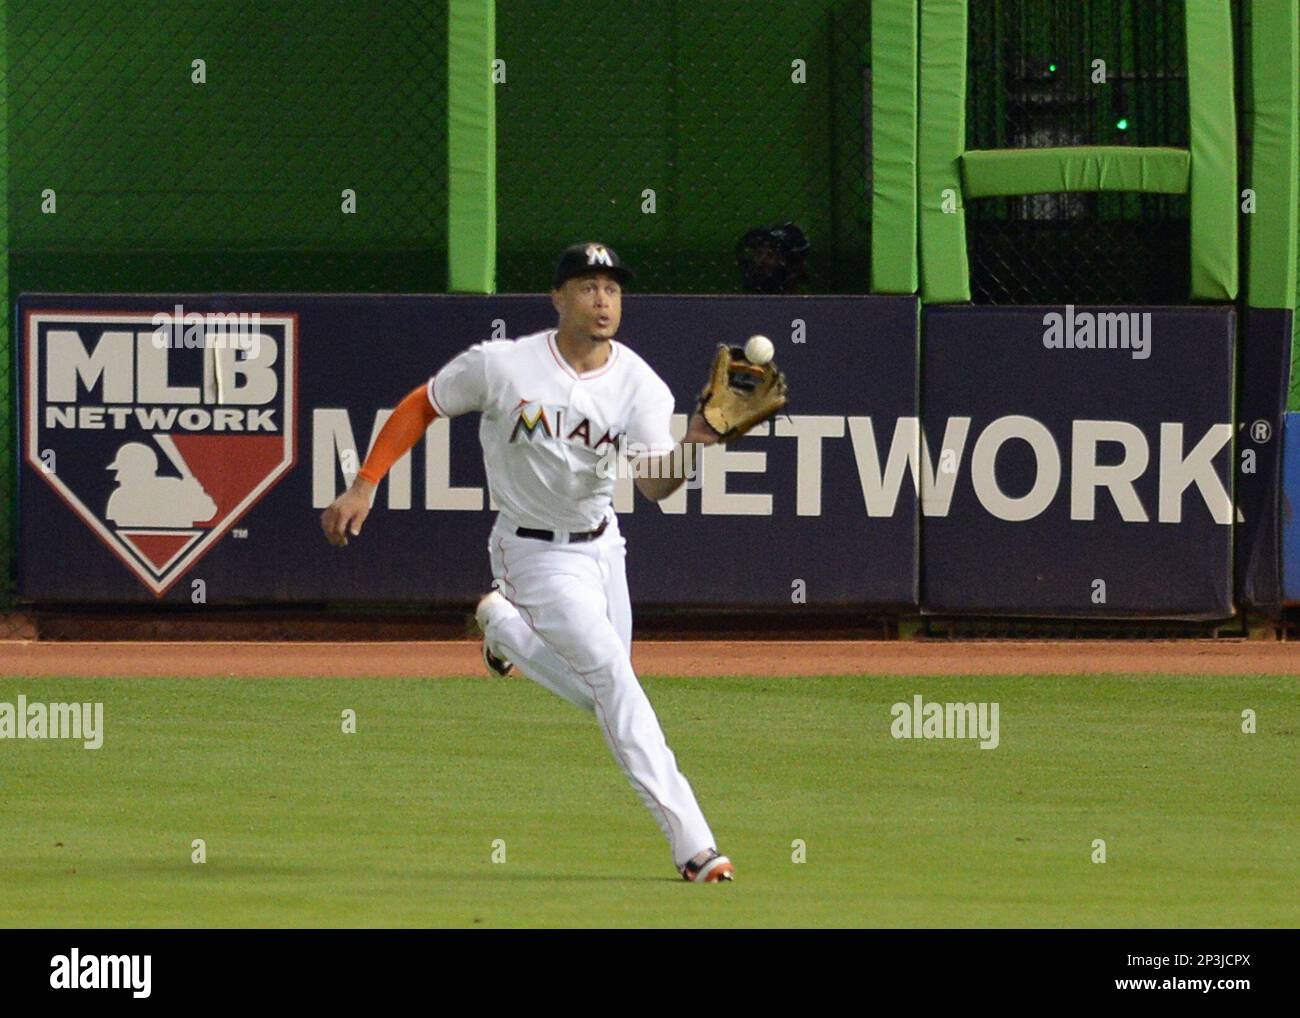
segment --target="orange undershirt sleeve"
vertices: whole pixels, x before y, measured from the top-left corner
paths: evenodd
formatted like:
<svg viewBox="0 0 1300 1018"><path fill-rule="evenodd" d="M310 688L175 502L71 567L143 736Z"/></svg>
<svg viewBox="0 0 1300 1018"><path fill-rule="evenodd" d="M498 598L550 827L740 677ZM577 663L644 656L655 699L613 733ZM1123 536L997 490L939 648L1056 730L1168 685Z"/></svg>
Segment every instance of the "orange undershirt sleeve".
<svg viewBox="0 0 1300 1018"><path fill-rule="evenodd" d="M414 446L437 415L429 401L425 385L420 385L411 391L398 405L381 430L358 475L376 486L396 461Z"/></svg>

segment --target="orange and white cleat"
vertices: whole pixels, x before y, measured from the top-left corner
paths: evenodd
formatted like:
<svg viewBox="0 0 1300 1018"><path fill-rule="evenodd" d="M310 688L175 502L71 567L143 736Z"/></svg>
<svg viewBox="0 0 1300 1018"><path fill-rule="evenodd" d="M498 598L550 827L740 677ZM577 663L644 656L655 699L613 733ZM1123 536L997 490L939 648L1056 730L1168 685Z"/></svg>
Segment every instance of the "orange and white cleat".
<svg viewBox="0 0 1300 1018"><path fill-rule="evenodd" d="M700 853L682 867L680 871L684 879L690 882L717 883L734 881L735 867L727 857L718 853L715 849L709 849Z"/></svg>

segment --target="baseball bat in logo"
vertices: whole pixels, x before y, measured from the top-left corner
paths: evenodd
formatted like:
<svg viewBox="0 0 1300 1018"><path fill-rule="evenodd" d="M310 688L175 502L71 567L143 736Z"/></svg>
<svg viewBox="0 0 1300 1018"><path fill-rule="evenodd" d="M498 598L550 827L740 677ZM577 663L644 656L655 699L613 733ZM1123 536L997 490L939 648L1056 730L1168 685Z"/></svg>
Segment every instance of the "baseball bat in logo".
<svg viewBox="0 0 1300 1018"><path fill-rule="evenodd" d="M233 527L295 463L297 315L185 315L184 343L157 327L158 316L150 312L27 311L23 319L26 386L25 459L144 585L160 597Z"/></svg>

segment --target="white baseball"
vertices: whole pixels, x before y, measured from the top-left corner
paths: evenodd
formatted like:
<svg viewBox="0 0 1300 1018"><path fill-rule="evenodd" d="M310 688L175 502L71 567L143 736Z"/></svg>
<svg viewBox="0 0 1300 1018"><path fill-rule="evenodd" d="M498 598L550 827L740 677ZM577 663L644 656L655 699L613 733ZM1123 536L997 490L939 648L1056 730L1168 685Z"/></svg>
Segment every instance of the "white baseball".
<svg viewBox="0 0 1300 1018"><path fill-rule="evenodd" d="M763 335L753 335L745 342L744 351L745 357L750 363L761 366L772 360L775 350L772 341Z"/></svg>

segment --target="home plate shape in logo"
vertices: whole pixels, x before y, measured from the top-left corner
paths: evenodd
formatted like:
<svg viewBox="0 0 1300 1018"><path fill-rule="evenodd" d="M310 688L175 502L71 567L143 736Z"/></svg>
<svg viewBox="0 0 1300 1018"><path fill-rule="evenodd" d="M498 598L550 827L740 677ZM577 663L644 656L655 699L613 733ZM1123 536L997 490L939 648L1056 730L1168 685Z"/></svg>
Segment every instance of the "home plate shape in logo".
<svg viewBox="0 0 1300 1018"><path fill-rule="evenodd" d="M171 314L28 311L24 323L27 394L27 459L81 518L147 587L160 597L230 530L295 462L297 315L184 315L184 328L158 325Z"/></svg>
<svg viewBox="0 0 1300 1018"><path fill-rule="evenodd" d="M156 576L161 576L203 535L201 530L183 531L148 531L123 529L117 531L117 535Z"/></svg>

